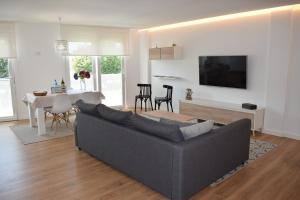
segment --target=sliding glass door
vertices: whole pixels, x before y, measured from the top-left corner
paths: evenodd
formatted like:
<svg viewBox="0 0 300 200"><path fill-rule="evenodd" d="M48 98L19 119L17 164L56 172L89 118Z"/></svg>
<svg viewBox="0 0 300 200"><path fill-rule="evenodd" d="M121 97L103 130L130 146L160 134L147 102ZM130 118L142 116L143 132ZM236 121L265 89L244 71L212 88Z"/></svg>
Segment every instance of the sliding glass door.
<svg viewBox="0 0 300 200"><path fill-rule="evenodd" d="M123 72L122 67L123 69L122 57L116 56L103 56L99 58L99 63L101 79L101 90L105 97L106 97L103 101L104 104L108 106L123 106Z"/></svg>
<svg viewBox="0 0 300 200"><path fill-rule="evenodd" d="M14 80L13 71L10 64L9 60L4 58L0 58L0 121L7 120L11 120L16 118L16 116L14 106L14 100L13 102L14 96L14 88L15 90L14 84Z"/></svg>

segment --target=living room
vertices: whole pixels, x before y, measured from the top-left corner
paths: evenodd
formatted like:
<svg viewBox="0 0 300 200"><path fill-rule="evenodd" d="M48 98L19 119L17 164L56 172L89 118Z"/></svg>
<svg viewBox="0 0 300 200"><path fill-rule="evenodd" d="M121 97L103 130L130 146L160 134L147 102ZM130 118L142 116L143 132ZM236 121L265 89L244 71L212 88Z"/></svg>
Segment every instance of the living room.
<svg viewBox="0 0 300 200"><path fill-rule="evenodd" d="M0 199L205 199L297 199L299 195L300 158L298 154L300 148L299 79L300 53L300 2L295 0L281 1L256 1L232 0L220 3L216 1L126 1L54 1L48 2L0 0L0 141L3 151L0 156Z"/></svg>

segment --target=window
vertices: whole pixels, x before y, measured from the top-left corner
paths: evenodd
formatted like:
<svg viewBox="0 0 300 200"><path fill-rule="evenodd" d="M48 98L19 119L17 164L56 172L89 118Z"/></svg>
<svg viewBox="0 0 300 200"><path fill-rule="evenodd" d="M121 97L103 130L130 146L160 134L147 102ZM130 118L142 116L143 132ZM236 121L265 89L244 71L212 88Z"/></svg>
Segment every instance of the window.
<svg viewBox="0 0 300 200"><path fill-rule="evenodd" d="M85 84L86 90L95 90L96 88L94 83L95 75L94 58L91 56L70 56L69 59L70 67L69 65L70 75L70 85L72 89L81 90L79 89L84 89L84 88L83 84ZM75 72L78 76L81 71L88 71L90 74L90 78L85 78L84 81L85 83L82 83L81 79L79 78L76 80L74 77Z"/></svg>
<svg viewBox="0 0 300 200"><path fill-rule="evenodd" d="M8 60L9 59L0 58L0 78L8 78L9 76Z"/></svg>
<svg viewBox="0 0 300 200"><path fill-rule="evenodd" d="M82 82L79 77L77 81L74 77L75 72L77 75L82 71L88 71L90 74L90 78L84 80L86 86L86 90L100 90L104 94L105 98L103 101L104 104L108 106L122 106L123 104L124 92L123 88L124 84L123 75L123 56L69 56L70 87L73 89L80 90L84 89L82 85Z"/></svg>
<svg viewBox="0 0 300 200"><path fill-rule="evenodd" d="M123 106L124 92L124 79L122 74L123 62L123 56L128 55L130 30L127 28L111 28L96 26L62 25L62 38L68 41L69 53L68 51L69 59L70 79L71 87L75 89L80 89L80 81L74 81L73 75L77 71L74 68L75 63L89 71L92 74L90 79L86 82L86 88L89 89L100 90L105 96L104 104L111 106ZM78 58L81 62L75 62Z"/></svg>

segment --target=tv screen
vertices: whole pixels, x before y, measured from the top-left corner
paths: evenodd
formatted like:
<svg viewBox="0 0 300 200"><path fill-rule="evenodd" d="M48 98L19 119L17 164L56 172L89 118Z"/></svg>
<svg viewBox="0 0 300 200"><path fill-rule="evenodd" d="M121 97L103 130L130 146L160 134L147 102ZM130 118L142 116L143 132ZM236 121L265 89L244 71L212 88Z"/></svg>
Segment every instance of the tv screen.
<svg viewBox="0 0 300 200"><path fill-rule="evenodd" d="M247 56L199 56L199 79L200 85L218 86L225 87L239 88L246 89L246 81L247 73L246 75Z"/></svg>

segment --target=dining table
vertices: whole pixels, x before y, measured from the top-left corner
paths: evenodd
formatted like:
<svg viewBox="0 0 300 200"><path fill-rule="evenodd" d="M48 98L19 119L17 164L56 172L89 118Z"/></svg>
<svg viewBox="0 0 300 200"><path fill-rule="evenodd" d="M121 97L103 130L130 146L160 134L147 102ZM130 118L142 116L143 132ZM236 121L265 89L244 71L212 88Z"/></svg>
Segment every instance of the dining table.
<svg viewBox="0 0 300 200"><path fill-rule="evenodd" d="M59 95L63 93L46 94L48 95L44 96L36 96L32 93L26 93L26 94L23 99L23 102L27 105L30 125L30 127L37 127L38 131L38 135L46 135L45 114L45 108L48 108L53 106L54 99ZM91 98L94 99L92 100L97 99L97 100L96 104L101 103L102 99L105 99L105 96L99 91L93 91L71 90L67 90L64 94L68 95L72 104L75 104L75 102L81 99Z"/></svg>

